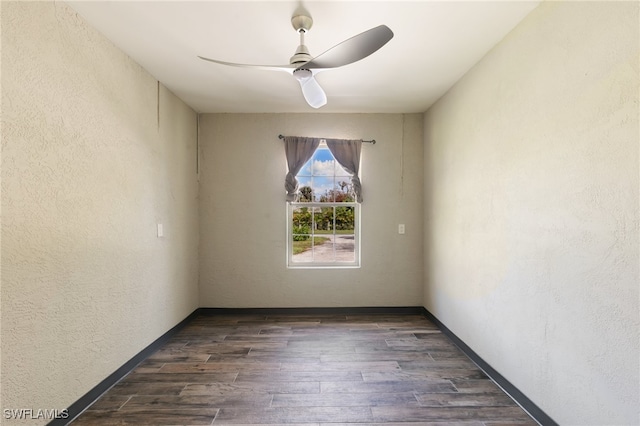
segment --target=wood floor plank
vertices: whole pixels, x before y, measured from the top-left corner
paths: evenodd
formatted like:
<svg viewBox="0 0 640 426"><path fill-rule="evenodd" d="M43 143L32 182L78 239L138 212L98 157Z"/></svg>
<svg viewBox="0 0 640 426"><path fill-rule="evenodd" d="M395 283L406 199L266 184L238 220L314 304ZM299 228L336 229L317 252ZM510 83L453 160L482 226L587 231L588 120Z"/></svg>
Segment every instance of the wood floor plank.
<svg viewBox="0 0 640 426"><path fill-rule="evenodd" d="M400 336L405 336L411 339L414 335L413 330L407 331L396 331L377 328L371 329L350 329L342 335L340 331L332 328L319 331L317 330L302 330L294 329L287 339L292 342L317 341L330 338L333 341L355 341L362 340L367 341L372 339L383 340L389 338L396 338Z"/></svg>
<svg viewBox="0 0 640 426"><path fill-rule="evenodd" d="M388 353L389 351L404 352L416 354L427 354L433 357L433 359L450 358L469 359L458 350L454 350L447 348L430 347L427 345L422 345L417 343L414 345L407 345L389 346L383 341L379 342L373 342L366 344L357 344L355 347L355 353L367 354L384 353ZM437 353L438 358L435 357Z"/></svg>
<svg viewBox="0 0 640 426"><path fill-rule="evenodd" d="M322 380L335 381L352 381L363 382L362 375L359 371L277 371L271 372L249 371L243 371L238 374L234 382L260 382L267 381L271 382L280 381L313 381L317 382Z"/></svg>
<svg viewBox="0 0 640 426"><path fill-rule="evenodd" d="M210 408L186 409L178 407L168 410L159 410L151 407L140 410L124 412L120 411L86 411L72 423L75 426L80 426L85 425L89 426L142 425L157 426L166 425L211 425L220 410L217 408Z"/></svg>
<svg viewBox="0 0 640 426"><path fill-rule="evenodd" d="M253 362L208 362L206 363L164 363L156 372L165 374L182 373L218 372L233 372L238 373L241 371L251 371L255 370L260 371L281 370L281 363Z"/></svg>
<svg viewBox="0 0 640 426"><path fill-rule="evenodd" d="M243 426L258 426L256 425L265 426L283 426L283 423L271 423L273 424L265 423L243 423ZM287 423L286 426L320 426L323 424L319 423ZM358 425L361 426L365 426L366 424L359 423ZM219 422L215 425L221 424L223 423ZM326 424L324 425L328 425L330 424Z"/></svg>
<svg viewBox="0 0 640 426"><path fill-rule="evenodd" d="M491 380L468 380L452 379L451 381L454 386L458 392L463 393L504 393L500 387Z"/></svg>
<svg viewBox="0 0 640 426"><path fill-rule="evenodd" d="M329 394L325 393L313 395L295 394L286 394L274 395L271 406L274 407L345 407L360 406L364 407L377 406L421 406L413 392L405 392L403 393L364 393L342 394Z"/></svg>
<svg viewBox="0 0 640 426"><path fill-rule="evenodd" d="M360 423L373 421L373 416L369 407L305 407L303 410L297 407L293 408L280 407L270 408L256 408L250 409L228 408L221 408L220 411L213 424L249 424L272 423L280 424L313 422L311 423L332 422L356 422Z"/></svg>
<svg viewBox="0 0 640 426"><path fill-rule="evenodd" d="M322 354L316 353L312 354L285 352L280 354L271 352L268 353L255 351L248 354L246 360L267 363L275 362L288 363L320 363ZM209 360L214 360L216 356L212 356Z"/></svg>
<svg viewBox="0 0 640 426"><path fill-rule="evenodd" d="M229 342L229 341L205 343L191 341L183 347L183 350L187 350L192 349L198 352L205 352L210 354L215 353L224 353L247 354L251 349L258 348L265 348L278 349L286 347L287 341L268 341L264 339L266 341L259 341L255 340L247 342Z"/></svg>
<svg viewBox="0 0 640 426"><path fill-rule="evenodd" d="M300 350L311 352L317 351L324 353L334 353L355 352L356 343L349 339L325 339L315 340L292 341L288 342L287 349Z"/></svg>
<svg viewBox="0 0 640 426"><path fill-rule="evenodd" d="M385 361L397 361L402 369L402 364L413 362L434 362L433 358L426 352L401 352L388 350L386 351L378 351L370 353L336 354L331 354L319 355L320 362L362 362Z"/></svg>
<svg viewBox="0 0 640 426"><path fill-rule="evenodd" d="M320 392L320 382L253 382L237 383L218 383L196 384L188 384L182 388L181 395L219 395L243 393L247 394L258 393L281 394L279 393L290 394L315 394Z"/></svg>
<svg viewBox="0 0 640 426"><path fill-rule="evenodd" d="M280 334L236 334L232 335L229 335L224 338L224 343L235 342L250 343L252 347L254 343L262 343L267 342L272 343L283 342L287 343L290 339L290 335Z"/></svg>
<svg viewBox="0 0 640 426"><path fill-rule="evenodd" d="M257 335L266 335L271 336L275 335L280 336L291 336L295 333L290 326L285 327L280 326L276 327L272 327L260 328Z"/></svg>
<svg viewBox="0 0 640 426"><path fill-rule="evenodd" d="M282 425L291 426L321 426L321 424L322 423L285 423L287 424L279 423L242 423L243 426L258 426L256 425L265 426L284 426ZM366 426L366 424L360 423L358 423L358 426ZM224 424L220 422L216 423L215 424L215 425ZM329 425L327 422L327 424L323 423L322 424Z"/></svg>
<svg viewBox="0 0 640 426"><path fill-rule="evenodd" d="M409 359L407 360L399 360L398 362L401 369L406 371L417 370L440 369L444 368L471 369L479 368L469 359L463 359L457 360L446 359L437 361L430 359Z"/></svg>
<svg viewBox="0 0 640 426"><path fill-rule="evenodd" d="M147 360L159 362L206 362L210 358L210 354L203 352L196 352L191 350L179 349L172 349L167 351L163 350L159 351L151 355Z"/></svg>
<svg viewBox="0 0 640 426"><path fill-rule="evenodd" d="M133 396L125 403L121 406L120 411L127 411L138 410L146 408L165 409L173 409L174 407L189 408L210 408L233 407L250 407L261 406L266 407L270 406L273 396L265 392L261 394L255 392L251 393L232 393L220 395L190 395L186 394L166 396Z"/></svg>
<svg viewBox="0 0 640 426"><path fill-rule="evenodd" d="M128 382L143 382L150 383L173 382L192 383L233 382L239 373L233 372L229 373L225 372L207 373L174 373L170 374L158 373L141 373L133 372L127 376L124 380Z"/></svg>
<svg viewBox="0 0 640 426"><path fill-rule="evenodd" d="M458 392L453 384L447 380L442 380L420 381L417 380L413 381L399 381L393 382L389 381L383 382L320 382L320 389L321 393L391 393L414 392L422 392L427 393L436 392L440 393L445 392Z"/></svg>
<svg viewBox="0 0 640 426"><path fill-rule="evenodd" d="M380 361L344 362L337 361L333 362L305 363L281 363L281 371L316 371L318 372L333 371L397 371L401 369L397 361Z"/></svg>
<svg viewBox="0 0 640 426"><path fill-rule="evenodd" d="M488 379L486 375L478 368L472 369L447 368L435 369L415 370L381 371L362 371L364 381L373 381L377 382L384 381L415 380L442 379L460 379L473 380Z"/></svg>
<svg viewBox="0 0 640 426"><path fill-rule="evenodd" d="M480 406L490 406L494 407L501 406L518 406L508 395L501 393L457 393L416 393L416 398L421 406L432 407L457 407Z"/></svg>
<svg viewBox="0 0 640 426"><path fill-rule="evenodd" d="M128 396L133 395L179 395L187 385L187 383L172 382L168 383L148 382L137 382L129 381L125 379L118 383L107 392L98 402L102 399L114 395L124 395Z"/></svg>
<svg viewBox="0 0 640 426"><path fill-rule="evenodd" d="M93 404L90 408L90 410L99 411L118 411L132 396L128 395L110 394L101 398Z"/></svg>
<svg viewBox="0 0 640 426"><path fill-rule="evenodd" d="M421 315L368 314L348 315L201 315L196 318L106 393L74 421L73 425L194 425L241 424L248 425L365 426L531 426L537 424L447 338L436 326Z"/></svg>
<svg viewBox="0 0 640 426"><path fill-rule="evenodd" d="M427 347L429 354L433 359L437 361L442 360L468 360L469 358L463 353L459 350L455 349L444 348L432 347Z"/></svg>
<svg viewBox="0 0 640 426"><path fill-rule="evenodd" d="M455 351L457 348L453 343L442 338L435 339L413 338L402 337L400 338L396 338L386 339L386 343L390 348L406 347L423 349L427 348L431 351L438 349ZM437 335L441 338L445 336Z"/></svg>
<svg viewBox="0 0 640 426"><path fill-rule="evenodd" d="M399 406L397 407L371 407L374 421L381 422L406 421L460 421L471 420L494 421L524 421L530 418L520 407L458 407L454 408L446 407L407 407Z"/></svg>
<svg viewBox="0 0 640 426"><path fill-rule="evenodd" d="M476 421L458 421L436 422L424 422L395 422L373 423L323 423L319 426L486 426L486 422ZM493 424L493 426L498 426L494 424Z"/></svg>

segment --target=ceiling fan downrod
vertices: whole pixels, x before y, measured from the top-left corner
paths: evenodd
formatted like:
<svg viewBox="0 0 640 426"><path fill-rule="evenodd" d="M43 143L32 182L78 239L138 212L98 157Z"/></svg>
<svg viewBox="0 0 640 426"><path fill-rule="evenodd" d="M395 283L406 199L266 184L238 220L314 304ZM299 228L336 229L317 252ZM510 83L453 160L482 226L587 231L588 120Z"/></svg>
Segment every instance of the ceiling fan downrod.
<svg viewBox="0 0 640 426"><path fill-rule="evenodd" d="M291 18L292 27L299 33L300 38L300 42L294 54L290 59L290 64L294 65L296 64L305 63L311 60L312 58L308 49L305 44L304 35L311 27L313 23L312 18L302 15L298 15Z"/></svg>

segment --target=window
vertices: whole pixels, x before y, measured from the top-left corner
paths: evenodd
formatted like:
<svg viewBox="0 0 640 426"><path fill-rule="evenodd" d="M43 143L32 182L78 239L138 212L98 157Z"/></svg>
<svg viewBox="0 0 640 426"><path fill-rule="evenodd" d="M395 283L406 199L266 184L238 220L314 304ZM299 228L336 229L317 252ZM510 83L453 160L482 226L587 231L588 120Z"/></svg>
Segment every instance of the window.
<svg viewBox="0 0 640 426"><path fill-rule="evenodd" d="M312 156L304 165L296 176L299 183L295 200L288 203L288 267L358 267L360 263L359 244L360 205L356 200L351 180L352 176L336 160L324 141L322 141Z"/></svg>

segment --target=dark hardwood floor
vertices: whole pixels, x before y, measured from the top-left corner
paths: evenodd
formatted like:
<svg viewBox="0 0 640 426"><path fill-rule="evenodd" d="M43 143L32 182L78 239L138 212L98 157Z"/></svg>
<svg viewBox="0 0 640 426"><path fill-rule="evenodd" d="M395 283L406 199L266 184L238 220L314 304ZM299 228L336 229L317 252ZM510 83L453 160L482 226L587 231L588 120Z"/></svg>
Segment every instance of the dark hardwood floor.
<svg viewBox="0 0 640 426"><path fill-rule="evenodd" d="M202 315L197 317L162 347L106 393L74 421L72 425L208 425L226 424L383 425L452 425L479 426L538 425L429 321L421 315L284 315L277 316L241 315Z"/></svg>

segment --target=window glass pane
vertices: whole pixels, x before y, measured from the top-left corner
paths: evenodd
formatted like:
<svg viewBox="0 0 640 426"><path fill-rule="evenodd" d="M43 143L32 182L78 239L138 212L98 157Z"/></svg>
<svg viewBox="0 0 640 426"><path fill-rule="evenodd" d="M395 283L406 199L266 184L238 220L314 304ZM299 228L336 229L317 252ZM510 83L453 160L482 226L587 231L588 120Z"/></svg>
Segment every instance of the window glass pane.
<svg viewBox="0 0 640 426"><path fill-rule="evenodd" d="M355 202L355 196L353 192L350 178L348 179L344 179L336 178L336 182L335 186L333 190L333 196L334 202Z"/></svg>
<svg viewBox="0 0 640 426"><path fill-rule="evenodd" d="M322 235L316 237L317 243L313 248L313 256L314 262L319 263L325 263L334 262L335 260L332 238L330 235Z"/></svg>
<svg viewBox="0 0 640 426"><path fill-rule="evenodd" d="M354 234L355 228L355 212L354 207L340 206L335 207L335 228L337 233L344 234Z"/></svg>
<svg viewBox="0 0 640 426"><path fill-rule="evenodd" d="M314 209L314 221L315 227L314 229L316 234L328 234L333 232L334 226L334 215L333 217L334 207L323 207Z"/></svg>
<svg viewBox="0 0 640 426"><path fill-rule="evenodd" d="M313 162L312 167L312 174L316 176L333 176L335 173L335 161L333 156L329 150L320 148L319 147L314 154L311 161Z"/></svg>
<svg viewBox="0 0 640 426"><path fill-rule="evenodd" d="M308 177L298 177L299 184L298 189L298 202L309 202L313 201L312 178Z"/></svg>
<svg viewBox="0 0 640 426"><path fill-rule="evenodd" d="M294 241L301 241L308 238L312 232L312 215L310 209L306 207L300 208L294 208L292 216L292 232Z"/></svg>
<svg viewBox="0 0 640 426"><path fill-rule="evenodd" d="M334 200L333 194L334 182L334 178L331 176L327 177L314 177L313 180L315 199L316 202L333 202Z"/></svg>
<svg viewBox="0 0 640 426"><path fill-rule="evenodd" d="M329 235L309 235L308 238L302 238L298 241L293 240L293 246L292 263L329 262L333 261L333 250L332 241Z"/></svg>
<svg viewBox="0 0 640 426"><path fill-rule="evenodd" d="M336 234L335 239L335 250L336 256L335 260L342 262L355 262L355 236L352 234Z"/></svg>

